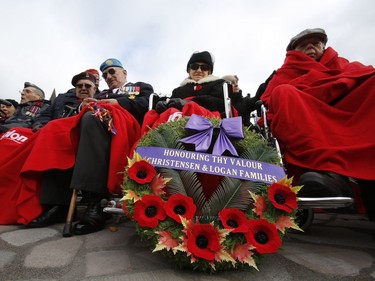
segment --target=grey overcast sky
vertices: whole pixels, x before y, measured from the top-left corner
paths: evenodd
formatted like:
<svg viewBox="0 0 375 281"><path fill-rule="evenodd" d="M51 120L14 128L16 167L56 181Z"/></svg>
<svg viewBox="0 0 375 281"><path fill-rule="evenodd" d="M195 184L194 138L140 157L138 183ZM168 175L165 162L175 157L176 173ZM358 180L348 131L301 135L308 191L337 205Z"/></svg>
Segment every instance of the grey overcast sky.
<svg viewBox="0 0 375 281"><path fill-rule="evenodd" d="M296 0L137 0L0 0L0 31L1 37L0 52L1 56L0 65L1 70L0 83L1 91L0 98L20 99L19 90L23 88L23 82L28 81L36 84L46 91L47 99L55 88L57 93L62 93L71 88L71 80L74 75L88 68L99 68L100 64L108 58L112 57L120 59L128 72L128 80L132 82L143 81L153 85L155 92L167 95L187 76L186 65L191 54L195 51L209 50L215 57L214 75L238 74L243 92L254 94L259 84L263 82L273 70L281 66L285 56L285 48L291 38L304 29L319 27L324 28L328 35L328 46L332 46L340 55L352 61L357 60L367 65L375 65L375 0L318 0L312 1ZM105 81L101 80L100 89L108 88Z"/></svg>

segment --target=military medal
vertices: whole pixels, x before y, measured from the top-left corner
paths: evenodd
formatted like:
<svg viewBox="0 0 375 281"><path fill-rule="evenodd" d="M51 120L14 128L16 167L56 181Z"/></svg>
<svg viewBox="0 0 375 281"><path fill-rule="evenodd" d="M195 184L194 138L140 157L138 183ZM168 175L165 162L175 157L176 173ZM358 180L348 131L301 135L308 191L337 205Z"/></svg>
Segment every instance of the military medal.
<svg viewBox="0 0 375 281"><path fill-rule="evenodd" d="M138 95L140 94L140 87L138 86L125 86L123 87L122 87L120 91L123 93L121 94L125 94L129 96L129 99L133 99Z"/></svg>

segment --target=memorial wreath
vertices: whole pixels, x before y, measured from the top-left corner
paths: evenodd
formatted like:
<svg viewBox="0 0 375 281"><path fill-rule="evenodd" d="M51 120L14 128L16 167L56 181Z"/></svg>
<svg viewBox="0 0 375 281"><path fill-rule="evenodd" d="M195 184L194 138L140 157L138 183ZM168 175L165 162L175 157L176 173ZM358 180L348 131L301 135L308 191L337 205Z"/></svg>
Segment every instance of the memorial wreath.
<svg viewBox="0 0 375 281"><path fill-rule="evenodd" d="M242 123L239 118L219 119L207 119L193 114L190 118L185 118L162 124L142 137L132 158L128 159L123 186L122 209L136 224L136 232L151 245L153 252L161 252L178 267L208 272L238 268L257 268L257 262L262 254L277 252L288 228L299 229L294 220L296 215L298 186L292 187L292 179L285 176L276 150L268 145L256 132L242 128ZM205 188L211 188L210 181L203 183L201 179L206 176L220 177L221 181L208 196Z"/></svg>

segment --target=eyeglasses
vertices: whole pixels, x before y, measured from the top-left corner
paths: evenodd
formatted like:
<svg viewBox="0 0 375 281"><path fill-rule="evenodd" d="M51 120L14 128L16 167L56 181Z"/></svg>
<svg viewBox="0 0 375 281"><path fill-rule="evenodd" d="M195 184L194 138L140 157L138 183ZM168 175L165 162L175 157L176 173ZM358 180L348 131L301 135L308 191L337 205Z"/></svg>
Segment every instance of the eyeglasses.
<svg viewBox="0 0 375 281"><path fill-rule="evenodd" d="M87 89L89 89L93 86L90 84L77 84L76 87L79 87L77 88L82 89L84 87Z"/></svg>
<svg viewBox="0 0 375 281"><path fill-rule="evenodd" d="M114 75L116 72L117 71L113 68L110 68L107 72L103 73L102 76L104 79L107 79L108 74Z"/></svg>
<svg viewBox="0 0 375 281"><path fill-rule="evenodd" d="M193 63L189 65L189 68L193 70L198 70L199 68L203 71L208 71L212 68L209 65L205 64L204 64Z"/></svg>
<svg viewBox="0 0 375 281"><path fill-rule="evenodd" d="M28 94L33 92L31 89L25 88L21 90L19 90L20 95L21 94L24 92Z"/></svg>

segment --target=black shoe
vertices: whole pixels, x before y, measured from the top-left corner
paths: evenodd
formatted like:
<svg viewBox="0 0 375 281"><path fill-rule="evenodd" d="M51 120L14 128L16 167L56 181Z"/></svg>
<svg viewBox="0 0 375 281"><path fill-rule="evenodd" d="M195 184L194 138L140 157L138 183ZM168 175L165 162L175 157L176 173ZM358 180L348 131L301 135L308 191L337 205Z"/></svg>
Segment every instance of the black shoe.
<svg viewBox="0 0 375 281"><path fill-rule="evenodd" d="M78 235L82 235L91 233L96 232L102 230L105 226L105 222L107 218L107 215L103 212L103 208L101 207L99 202L94 201L90 201L88 205L85 213L82 219L74 225L73 230L74 234Z"/></svg>
<svg viewBox="0 0 375 281"><path fill-rule="evenodd" d="M375 181L363 180L359 180L358 182L361 190L361 197L363 201L367 216L368 216L369 220L375 222Z"/></svg>
<svg viewBox="0 0 375 281"><path fill-rule="evenodd" d="M33 228L44 227L49 226L54 224L59 223L65 222L67 215L68 211L68 207L60 205L53 205L53 206L44 211L41 215L25 226L28 227Z"/></svg>
<svg viewBox="0 0 375 281"><path fill-rule="evenodd" d="M325 173L311 172L303 173L299 179L298 185L303 185L302 189L298 192L298 197L352 197L352 189L349 182L349 178L330 172Z"/></svg>

